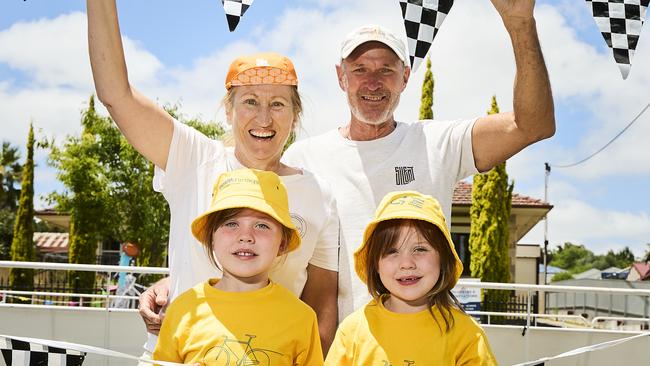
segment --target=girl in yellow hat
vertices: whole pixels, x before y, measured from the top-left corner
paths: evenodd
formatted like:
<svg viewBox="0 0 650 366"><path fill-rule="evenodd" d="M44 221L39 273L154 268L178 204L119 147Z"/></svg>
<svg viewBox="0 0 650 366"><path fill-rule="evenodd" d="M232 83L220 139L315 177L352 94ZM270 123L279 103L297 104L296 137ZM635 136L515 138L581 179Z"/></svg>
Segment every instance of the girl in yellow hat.
<svg viewBox="0 0 650 366"><path fill-rule="evenodd" d="M315 312L287 289L269 280L269 274L277 258L295 250L300 246L300 235L290 217L286 190L278 175L272 172L246 169L242 169L222 174L214 185L212 202L208 210L196 218L191 225L192 234L202 243L210 261L222 271L222 278L208 280L183 293L173 301L167 310L153 355L155 360L189 363L200 363L205 366L224 365L323 365L323 358Z"/></svg>
<svg viewBox="0 0 650 366"><path fill-rule="evenodd" d="M439 204L433 197L412 191L390 193L384 197L375 214L375 218L366 228L362 245L355 253L355 268L360 279L366 283L373 300L364 307L347 317L339 327L333 344L328 353L325 365L414 365L484 365L489 366L497 364L489 345L486 335L477 323L463 311L461 306L451 291L462 273L462 264L456 253Z"/></svg>

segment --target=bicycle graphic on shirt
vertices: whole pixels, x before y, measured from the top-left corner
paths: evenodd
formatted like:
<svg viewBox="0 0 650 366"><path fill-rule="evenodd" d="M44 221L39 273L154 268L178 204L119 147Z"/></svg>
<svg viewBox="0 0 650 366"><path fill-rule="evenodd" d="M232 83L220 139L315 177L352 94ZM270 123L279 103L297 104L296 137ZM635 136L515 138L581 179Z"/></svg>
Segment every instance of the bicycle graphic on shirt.
<svg viewBox="0 0 650 366"><path fill-rule="evenodd" d="M253 348L251 344L256 335L244 334L249 340L243 341L226 337L220 345L213 347L206 352L203 361L206 366L272 366L271 361L270 354L274 354L282 356L282 354L278 352L266 349L258 348ZM240 347L231 348L231 345L241 346L245 346L242 351L239 351Z"/></svg>
<svg viewBox="0 0 650 366"><path fill-rule="evenodd" d="M410 366L415 364L417 362L408 360L403 360L404 364L405 362L404 366ZM389 361L383 360L382 359L383 365L381 366L392 366L392 365Z"/></svg>

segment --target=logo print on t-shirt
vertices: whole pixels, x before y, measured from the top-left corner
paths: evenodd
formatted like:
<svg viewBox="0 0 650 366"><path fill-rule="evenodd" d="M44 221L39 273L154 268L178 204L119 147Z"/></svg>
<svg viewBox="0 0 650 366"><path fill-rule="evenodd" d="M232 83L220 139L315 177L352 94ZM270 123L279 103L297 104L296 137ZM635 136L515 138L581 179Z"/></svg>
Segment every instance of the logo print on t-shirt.
<svg viewBox="0 0 650 366"><path fill-rule="evenodd" d="M302 217L299 215L295 213L290 213L291 218L293 223L296 227L298 231L301 238L302 239L304 239L307 227L306 220Z"/></svg>
<svg viewBox="0 0 650 366"><path fill-rule="evenodd" d="M405 185L410 183L414 181L415 180L413 167L395 167L396 186L397 185Z"/></svg>
<svg viewBox="0 0 650 366"><path fill-rule="evenodd" d="M273 361L274 358L283 356L282 353L267 349L253 347L252 342L256 335L244 334L249 340L243 341L225 336L221 344L208 350L201 361L206 366L252 365L270 366L279 364Z"/></svg>

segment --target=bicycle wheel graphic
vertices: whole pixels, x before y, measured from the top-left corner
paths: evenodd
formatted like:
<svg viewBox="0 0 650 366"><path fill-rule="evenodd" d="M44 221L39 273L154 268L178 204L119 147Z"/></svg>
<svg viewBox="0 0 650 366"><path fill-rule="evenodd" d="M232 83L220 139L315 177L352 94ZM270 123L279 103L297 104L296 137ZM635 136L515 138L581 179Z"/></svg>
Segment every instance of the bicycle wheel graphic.
<svg viewBox="0 0 650 366"><path fill-rule="evenodd" d="M212 348L208 351L203 359L204 366L230 366L230 355L227 349L221 346Z"/></svg>
<svg viewBox="0 0 650 366"><path fill-rule="evenodd" d="M243 365L250 366L271 366L270 359L268 355L264 350L258 349L251 349L246 353L245 357L246 361Z"/></svg>

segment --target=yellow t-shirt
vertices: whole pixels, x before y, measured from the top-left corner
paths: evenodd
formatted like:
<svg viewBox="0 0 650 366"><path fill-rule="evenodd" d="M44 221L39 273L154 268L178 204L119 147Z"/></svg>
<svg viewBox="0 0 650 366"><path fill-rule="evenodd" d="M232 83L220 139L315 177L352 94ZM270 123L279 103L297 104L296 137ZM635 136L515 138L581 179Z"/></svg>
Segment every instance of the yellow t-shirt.
<svg viewBox="0 0 650 366"><path fill-rule="evenodd" d="M440 329L445 330L445 323L436 307L432 309L441 323L440 328L428 310L411 314L399 314L387 310L382 303L373 300L365 306L348 316L339 326L334 342L329 351L325 362L326 366L352 365L357 366L430 366L473 365L492 366L497 364L482 328L469 316L456 309L451 310L455 321L453 328L443 334Z"/></svg>
<svg viewBox="0 0 650 366"><path fill-rule="evenodd" d="M201 362L206 366L239 365L323 365L323 359L316 316L313 310L280 285L273 283L259 290L247 292L226 292L212 287L218 280L213 278L207 282L201 283L177 297L167 309L153 356L155 360L187 363L192 362Z"/></svg>

